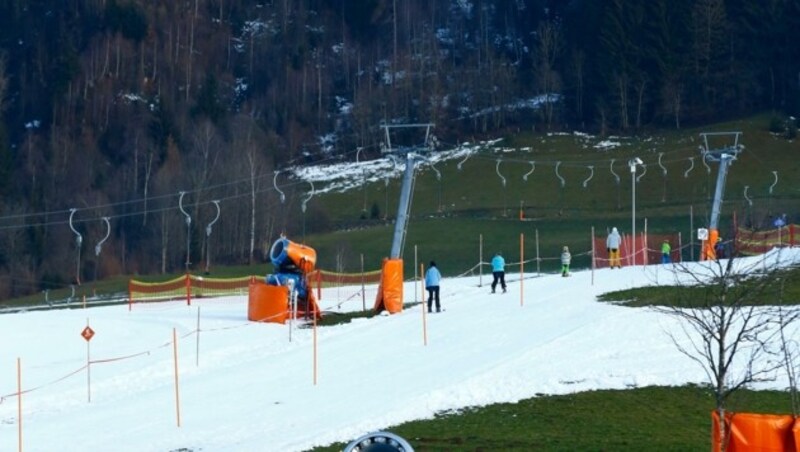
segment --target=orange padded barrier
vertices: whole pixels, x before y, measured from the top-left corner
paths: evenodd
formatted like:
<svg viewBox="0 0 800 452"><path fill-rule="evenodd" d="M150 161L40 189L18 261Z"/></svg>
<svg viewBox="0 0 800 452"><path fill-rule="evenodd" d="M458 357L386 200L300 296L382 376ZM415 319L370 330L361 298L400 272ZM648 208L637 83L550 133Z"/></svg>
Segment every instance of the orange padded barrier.
<svg viewBox="0 0 800 452"><path fill-rule="evenodd" d="M261 281L255 281L250 283L249 287L248 310L248 320L278 323L284 324L289 314L288 309L288 288L285 286L278 286L268 285Z"/></svg>
<svg viewBox="0 0 800 452"><path fill-rule="evenodd" d="M704 242L702 251L701 260L714 260L717 258L716 253L716 245L719 238L719 231L716 229L709 229L709 234L708 239Z"/></svg>
<svg viewBox="0 0 800 452"><path fill-rule="evenodd" d="M796 418L794 424L792 428L792 435L794 440L795 450L797 452L800 447L800 418Z"/></svg>
<svg viewBox="0 0 800 452"><path fill-rule="evenodd" d="M386 258L383 262L382 272L374 309L378 313L385 310L392 314L401 312L403 307L403 259L390 259Z"/></svg>
<svg viewBox="0 0 800 452"><path fill-rule="evenodd" d="M773 451L777 452L792 451L800 451L797 447L795 437L800 431L800 422L796 421L791 415L782 415L743 413L726 413L726 421L729 438L726 452L762 452ZM718 414L715 409L712 413L712 450L716 452L720 450Z"/></svg>

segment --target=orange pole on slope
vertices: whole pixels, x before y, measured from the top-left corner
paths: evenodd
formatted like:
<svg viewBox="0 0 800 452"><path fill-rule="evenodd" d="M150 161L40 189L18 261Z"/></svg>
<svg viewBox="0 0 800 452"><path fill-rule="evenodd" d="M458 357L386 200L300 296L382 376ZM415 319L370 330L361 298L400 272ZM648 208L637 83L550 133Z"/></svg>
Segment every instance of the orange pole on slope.
<svg viewBox="0 0 800 452"><path fill-rule="evenodd" d="M313 316L312 314L313 322L313 383L316 387L317 381L317 320L317 308L315 303L313 309Z"/></svg>
<svg viewBox="0 0 800 452"><path fill-rule="evenodd" d="M132 284L130 279L129 281L128 287L129 305L129 311L133 310L132 309L132 290L131 286Z"/></svg>
<svg viewBox="0 0 800 452"><path fill-rule="evenodd" d="M87 347L87 358L86 362L87 374L87 403L91 403L91 370L90 347L90 341L88 340L86 341ZM89 323L89 319L87 317L86 327L88 328L90 327Z"/></svg>
<svg viewBox="0 0 800 452"><path fill-rule="evenodd" d="M424 346L427 346L427 340L426 317L425 295L425 290L424 283L425 285L424 273L424 264L420 263L420 275L422 275L421 280L422 292L422 301L421 305L422 309L423 337L423 342Z"/></svg>
<svg viewBox="0 0 800 452"><path fill-rule="evenodd" d="M594 283L594 275L596 263L596 250L595 241L594 236L595 238L595 234L594 225L591 228L591 246L592 244L591 253L592 253L591 258L591 285L595 284Z"/></svg>
<svg viewBox="0 0 800 452"><path fill-rule="evenodd" d="M22 399L21 376L21 361L19 357L17 359L17 378L18 382L17 386L18 392L17 391L18 409L18 448L19 452L22 452L23 448L23 442L22 427L23 423L22 412Z"/></svg>
<svg viewBox="0 0 800 452"><path fill-rule="evenodd" d="M520 236L520 306L524 306L523 305L524 296L523 298L524 287L524 233L521 233Z"/></svg>
<svg viewBox="0 0 800 452"><path fill-rule="evenodd" d="M362 311L366 311L365 296L365 286L364 263L364 257L363 253L360 254L361 272L361 285L362 307Z"/></svg>
<svg viewBox="0 0 800 452"><path fill-rule="evenodd" d="M176 410L177 426L181 427L180 413L179 384L178 362L177 345L177 339L176 328L173 328L173 343L174 365L174 371L175 393Z"/></svg>

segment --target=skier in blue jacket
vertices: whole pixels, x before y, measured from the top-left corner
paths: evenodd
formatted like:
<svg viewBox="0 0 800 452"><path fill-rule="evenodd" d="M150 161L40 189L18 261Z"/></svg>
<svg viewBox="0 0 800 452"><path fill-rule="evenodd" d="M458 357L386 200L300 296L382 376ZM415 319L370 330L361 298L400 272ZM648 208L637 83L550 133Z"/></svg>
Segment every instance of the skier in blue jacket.
<svg viewBox="0 0 800 452"><path fill-rule="evenodd" d="M504 277L504 271L505 261L502 256L501 252L498 251L491 261L493 276L493 281L491 286L492 290L492 293L495 293L495 289L499 281L501 287L504 294L506 291L506 285Z"/></svg>
<svg viewBox="0 0 800 452"><path fill-rule="evenodd" d="M425 286L429 295L427 303L428 313L432 312L432 304L435 298L436 308L436 312L440 312L441 308L439 295L440 291L439 283L440 285L441 275L434 261L431 261L428 269L425 274Z"/></svg>

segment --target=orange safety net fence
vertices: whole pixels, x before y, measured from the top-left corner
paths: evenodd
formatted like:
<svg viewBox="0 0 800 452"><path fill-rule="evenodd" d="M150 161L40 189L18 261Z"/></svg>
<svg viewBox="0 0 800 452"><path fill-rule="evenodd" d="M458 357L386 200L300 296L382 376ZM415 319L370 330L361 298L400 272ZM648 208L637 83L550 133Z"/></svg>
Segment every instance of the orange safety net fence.
<svg viewBox="0 0 800 452"><path fill-rule="evenodd" d="M191 298L202 297L216 297L248 294L249 285L251 281L262 280L262 276L251 275L247 276L230 278L211 278L187 274L167 281L161 282L146 282L133 279L129 280L129 303L149 301L162 301L184 299L190 302ZM316 270L308 274L307 279L310 288L325 288L345 286L355 286L363 284L378 284L381 279L381 270L358 273L340 273L321 270Z"/></svg>
<svg viewBox="0 0 800 452"><path fill-rule="evenodd" d="M794 246L798 245L798 236L797 238L798 225L790 224L785 226L768 230L754 230L746 228L738 228L736 231L734 247L739 254L748 255L755 255L764 253L776 247L787 246Z"/></svg>
<svg viewBox="0 0 800 452"><path fill-rule="evenodd" d="M662 262L661 246L664 240L668 240L671 246L670 257L672 262L681 262L681 241L680 234L643 234L637 234L635 248L630 235L622 235L622 240L619 251L620 262L622 266L655 264ZM606 245L606 236L602 237L594 237L594 247L595 251L594 262L595 268L609 268L609 256Z"/></svg>
<svg viewBox="0 0 800 452"><path fill-rule="evenodd" d="M250 281L259 277L253 275L233 278L210 278L188 274L163 282L148 282L138 281L133 279L129 281L129 302L154 301L160 301L180 299L185 299L189 300L193 297L212 297L238 295L247 295Z"/></svg>
<svg viewBox="0 0 800 452"><path fill-rule="evenodd" d="M308 274L308 279L314 286L318 285L323 288L346 286L354 286L362 284L376 284L380 282L381 276L381 270L372 271L360 273L340 273L321 270L316 270Z"/></svg>

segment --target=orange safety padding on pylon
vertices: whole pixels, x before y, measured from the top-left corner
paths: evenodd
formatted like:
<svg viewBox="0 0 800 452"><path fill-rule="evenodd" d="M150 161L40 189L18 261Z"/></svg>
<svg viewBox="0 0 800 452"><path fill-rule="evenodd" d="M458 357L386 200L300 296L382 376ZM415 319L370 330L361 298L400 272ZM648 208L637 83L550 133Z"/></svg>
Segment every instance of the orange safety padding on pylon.
<svg viewBox="0 0 800 452"><path fill-rule="evenodd" d="M288 316L288 301L289 295L287 286L279 286L269 285L261 281L254 281L249 286L248 309L248 320L255 321L278 323L284 324Z"/></svg>
<svg viewBox="0 0 800 452"><path fill-rule="evenodd" d="M403 307L403 259L390 259L386 258L383 262L381 278L375 303L374 310L378 313L385 310L392 314L401 312Z"/></svg>
<svg viewBox="0 0 800 452"><path fill-rule="evenodd" d="M792 432L797 423L792 415L782 415L747 413L726 413L726 419L728 438L726 452L774 451L779 452L797 450L795 438L797 431ZM712 413L712 450L716 452L720 450L718 413L715 409Z"/></svg>
<svg viewBox="0 0 800 452"><path fill-rule="evenodd" d="M708 240L704 241L702 253L701 260L716 260L716 248L717 242L719 238L719 231L716 229L709 229L709 233Z"/></svg>

